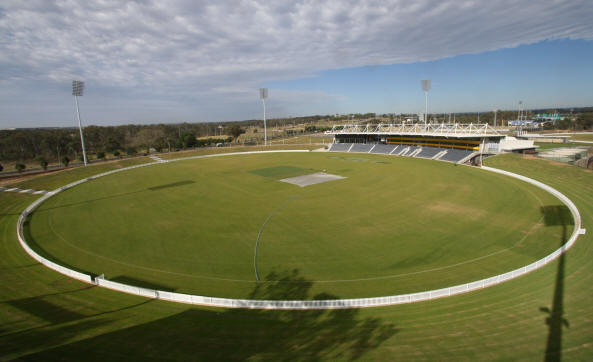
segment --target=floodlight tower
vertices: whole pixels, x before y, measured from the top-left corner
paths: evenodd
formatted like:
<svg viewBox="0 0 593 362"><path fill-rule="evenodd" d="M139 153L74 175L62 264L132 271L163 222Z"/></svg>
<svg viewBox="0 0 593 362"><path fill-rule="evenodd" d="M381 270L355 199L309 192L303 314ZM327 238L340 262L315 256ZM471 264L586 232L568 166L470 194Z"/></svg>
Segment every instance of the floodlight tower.
<svg viewBox="0 0 593 362"><path fill-rule="evenodd" d="M496 127L497 119L497 109L495 109L493 110L494 114L494 119L493 126Z"/></svg>
<svg viewBox="0 0 593 362"><path fill-rule="evenodd" d="M523 102L521 99L519 102L519 126L520 134L522 131L522 125L523 111L522 106Z"/></svg>
<svg viewBox="0 0 593 362"><path fill-rule="evenodd" d="M430 79L428 80L421 80L422 89L425 93L425 117L424 115L425 126L425 128L427 124L428 112L428 93L431 88L431 81Z"/></svg>
<svg viewBox="0 0 593 362"><path fill-rule="evenodd" d="M87 163L87 158L85 148L83 135L80 116L78 100L78 96L83 96L84 85L84 81L72 80L72 94L75 98L75 102L77 114L79 129L80 133L84 164L86 167Z"/></svg>
<svg viewBox="0 0 593 362"><path fill-rule="evenodd" d="M267 99L268 95L268 89L266 88L260 88L260 98L262 99L264 114L264 143L265 141L264 145L267 145L267 135L266 116L266 110L265 99Z"/></svg>

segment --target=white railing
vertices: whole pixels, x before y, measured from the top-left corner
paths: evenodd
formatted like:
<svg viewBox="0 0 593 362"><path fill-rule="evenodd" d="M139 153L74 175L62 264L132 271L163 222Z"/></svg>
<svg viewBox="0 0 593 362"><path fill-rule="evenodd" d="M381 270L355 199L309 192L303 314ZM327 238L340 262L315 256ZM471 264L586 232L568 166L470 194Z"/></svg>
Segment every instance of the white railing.
<svg viewBox="0 0 593 362"><path fill-rule="evenodd" d="M97 277L93 279L90 275L78 272L62 266L43 257L29 247L23 234L23 226L28 215L43 202L57 193L87 181L112 174L118 172L162 163L163 162L147 163L107 172L74 182L45 195L35 201L21 213L17 223L17 234L19 242L26 252L33 258L49 268L76 279L103 287L140 296L182 303L209 306L231 308L267 309L332 309L355 308L385 306L425 301L469 292L495 285L521 276L544 266L558 257L572 246L580 234L585 233L581 227L581 217L579 211L570 199L555 189L538 181L510 172L488 167L482 167L483 170L501 174L527 182L550 193L559 199L569 208L574 220L574 231L567 242L548 256L528 265L503 274L468 283L435 290L408 294L379 297L329 300L257 300L222 298L186 294L148 289L126 284L107 280L102 277ZM305 150L280 150L278 151L263 151L243 152L198 156L176 159L169 161L237 155L263 153L294 152L309 152Z"/></svg>

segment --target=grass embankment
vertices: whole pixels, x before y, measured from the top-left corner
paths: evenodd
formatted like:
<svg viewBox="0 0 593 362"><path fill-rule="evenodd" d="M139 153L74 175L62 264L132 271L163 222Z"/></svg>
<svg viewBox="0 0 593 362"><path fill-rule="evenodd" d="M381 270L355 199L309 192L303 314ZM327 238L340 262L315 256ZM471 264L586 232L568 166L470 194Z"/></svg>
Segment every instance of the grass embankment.
<svg viewBox="0 0 593 362"><path fill-rule="evenodd" d="M0 194L0 339L0 359L43 360L162 360L226 360L230 359L273 360L350 360L354 359L375 360L543 360L588 360L593 356L593 310L591 306L593 263L592 232L581 237L564 259L523 277L486 290L429 302L373 309L336 311L264 311L203 308L145 299L94 287L69 279L34 262L18 245L14 228L19 212L35 199L32 195ZM593 223L593 172L537 159L506 155L486 160L487 164L533 177L562 191L576 203L582 213L584 226L590 228ZM254 296L262 298L298 293L303 297L310 296L310 285L302 284L297 288L273 283L253 291ZM298 281L302 276L284 272L278 277Z"/></svg>
<svg viewBox="0 0 593 362"><path fill-rule="evenodd" d="M589 133L590 134L575 134L571 136L572 140L577 141L593 141L593 134Z"/></svg>
<svg viewBox="0 0 593 362"><path fill-rule="evenodd" d="M315 144L328 144L333 142L333 136L329 136L321 134L313 134L309 135L303 135L291 137L288 137L284 139L273 139L270 143L275 145L292 144L298 145Z"/></svg>
<svg viewBox="0 0 593 362"><path fill-rule="evenodd" d="M226 153L243 152L262 151L285 150L295 149L312 150L320 147L317 145L310 146L306 145L270 145L268 146L243 146L221 147L216 147L198 148L191 150L181 151L159 154L158 157L167 160L196 156Z"/></svg>
<svg viewBox="0 0 593 362"><path fill-rule="evenodd" d="M584 143L577 143L573 142L563 143L537 143L537 141L534 145L539 146L537 150L541 152L552 149L562 148L583 147L593 147L593 145Z"/></svg>
<svg viewBox="0 0 593 362"><path fill-rule="evenodd" d="M147 157L139 157L96 164L90 164L85 167L77 167L53 172L46 175L24 176L22 180L14 180L6 186L17 187L22 189L53 190L67 184L84 178L93 175L109 171L115 169L123 168L139 164L154 162L155 161Z"/></svg>

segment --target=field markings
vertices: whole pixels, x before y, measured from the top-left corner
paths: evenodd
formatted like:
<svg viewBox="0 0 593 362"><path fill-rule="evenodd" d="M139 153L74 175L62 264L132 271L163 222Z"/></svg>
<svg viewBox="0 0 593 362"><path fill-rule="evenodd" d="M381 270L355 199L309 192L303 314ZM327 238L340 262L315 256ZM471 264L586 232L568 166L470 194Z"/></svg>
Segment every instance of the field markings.
<svg viewBox="0 0 593 362"><path fill-rule="evenodd" d="M259 242L264 229L266 225L275 214L280 210L288 203L298 198L298 196L292 196L283 202L274 210L268 216L264 222L261 226L259 230L255 245L254 256L254 269L257 282L261 281L257 266L257 262Z"/></svg>
<svg viewBox="0 0 593 362"><path fill-rule="evenodd" d="M531 178L499 169L483 166L485 170L509 176L532 184L548 192L559 199L569 208L575 222L573 233L568 241L553 253L527 266L496 276L496 281L492 284L492 278L484 279L474 282L443 289L410 294L385 297L353 299L307 301L255 301L219 298L219 303L211 297L199 297L209 299L191 303L211 306L268 309L308 309L355 308L410 303L460 294L508 281L544 266L566 252L577 240L582 223L579 211L571 200L555 189L549 186ZM17 233L19 241L27 253L50 268L65 274L58 266L36 253L28 247L22 234L23 224L28 215L41 203L54 194L83 182L118 171L111 171L94 177L72 183L55 191L31 204L26 210L22 212L17 223ZM128 290L115 289L133 294L142 295ZM450 292L446 296L441 293L446 289ZM164 298L162 299L180 302L179 300ZM142 166L133 166L122 170L134 168ZM60 267L68 271L75 272L69 269ZM440 292L434 297L433 292ZM53 264L45 264L43 261Z"/></svg>
<svg viewBox="0 0 593 362"><path fill-rule="evenodd" d="M539 221L535 223L523 237L512 246L486 255L467 260L457 263L440 267L423 270L407 273L396 274L366 278L327 280L313 280L313 282L322 283L340 283L390 279L444 270L485 259L508 251L518 246L528 237L530 232L537 227L543 218L543 216ZM199 275L175 272L128 263L89 251L83 249L69 242L54 229L50 219L50 228L62 241L74 248L83 252L112 262L130 267L162 273L189 277L194 278L215 280L239 282L253 282L249 280L204 276ZM254 249L254 270L257 282L261 282L261 280L257 266L257 261L259 245L260 240L266 225L278 211L285 207L287 203L298 198L298 196L292 196L270 213L262 225L259 230ZM542 200L528 188L519 185L519 187L533 196L542 207L543 205ZM273 282L292 283L289 281L270 281Z"/></svg>
<svg viewBox="0 0 593 362"><path fill-rule="evenodd" d="M30 189L10 188L4 187L0 187L0 191L7 192L19 193L28 194L32 194L36 195L49 193L47 192L49 191L41 190L37 191L37 190Z"/></svg>
<svg viewBox="0 0 593 362"><path fill-rule="evenodd" d="M529 230L525 235L512 246L492 253L457 263L440 267L406 273L364 278L328 280L312 280L312 282L321 283L342 283L389 279L397 278L444 270L467 264L485 259L511 250L517 247L529 236L531 231L538 227L544 217L542 216ZM219 277L204 276L170 271L129 263L115 259L83 249L69 242L52 227L51 217L47 219L51 230L65 243L72 247L89 255L91 255L119 264L135 268L157 272L194 278L226 281L239 282L253 282L250 280L225 278ZM275 209L271 212L261 226L259 230L254 249L254 270L257 282L261 282L261 280L257 266L259 243L265 227L275 214L287 205L291 201L299 198L295 195L284 201ZM543 202L531 189L519 185L519 187L534 197L539 202L540 206L544 206ZM270 281L268 282L291 283L295 281Z"/></svg>

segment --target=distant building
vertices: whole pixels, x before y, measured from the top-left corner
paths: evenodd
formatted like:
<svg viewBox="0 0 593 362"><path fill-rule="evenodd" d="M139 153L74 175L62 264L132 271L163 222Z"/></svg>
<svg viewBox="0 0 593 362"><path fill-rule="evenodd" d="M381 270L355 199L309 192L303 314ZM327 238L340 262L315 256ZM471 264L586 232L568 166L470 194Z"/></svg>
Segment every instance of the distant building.
<svg viewBox="0 0 593 362"><path fill-rule="evenodd" d="M513 120L508 122L508 125L518 127L518 126L527 127L538 127L540 123L534 120Z"/></svg>
<svg viewBox="0 0 593 362"><path fill-rule="evenodd" d="M537 114L534 118L535 120L540 121L550 121L554 123L558 120L562 120L566 117L559 116L561 115L558 113L551 113L549 114Z"/></svg>

